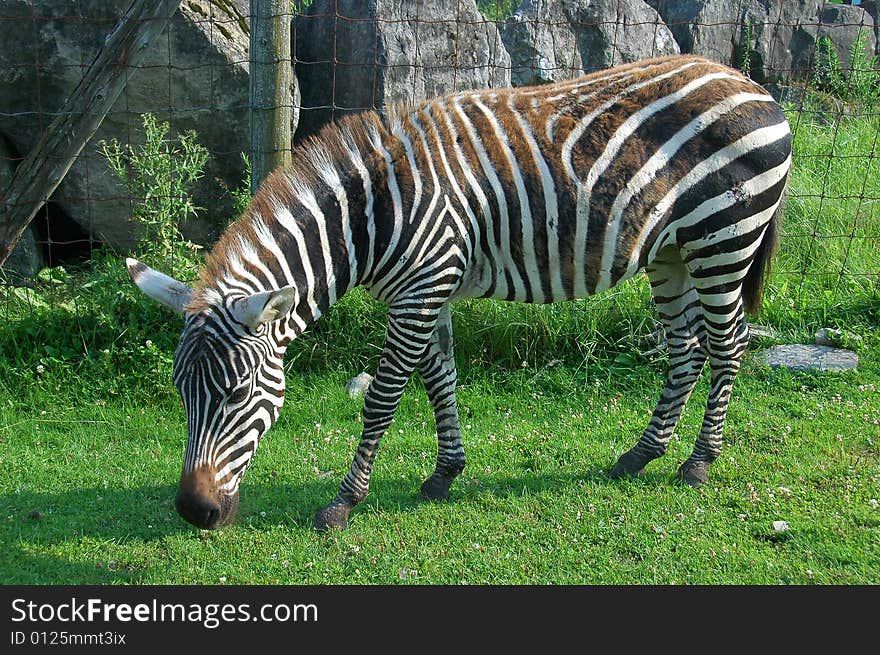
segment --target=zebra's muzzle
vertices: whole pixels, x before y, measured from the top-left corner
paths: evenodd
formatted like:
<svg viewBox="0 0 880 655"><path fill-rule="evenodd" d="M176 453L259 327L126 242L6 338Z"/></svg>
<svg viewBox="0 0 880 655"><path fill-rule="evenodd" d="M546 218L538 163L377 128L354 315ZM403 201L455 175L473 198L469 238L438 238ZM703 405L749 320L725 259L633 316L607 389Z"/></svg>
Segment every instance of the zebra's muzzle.
<svg viewBox="0 0 880 655"><path fill-rule="evenodd" d="M175 507L180 516L190 523L202 529L215 529L232 522L237 512L239 496L237 491L233 494L219 493L216 487L214 472L206 467L182 475L175 501Z"/></svg>

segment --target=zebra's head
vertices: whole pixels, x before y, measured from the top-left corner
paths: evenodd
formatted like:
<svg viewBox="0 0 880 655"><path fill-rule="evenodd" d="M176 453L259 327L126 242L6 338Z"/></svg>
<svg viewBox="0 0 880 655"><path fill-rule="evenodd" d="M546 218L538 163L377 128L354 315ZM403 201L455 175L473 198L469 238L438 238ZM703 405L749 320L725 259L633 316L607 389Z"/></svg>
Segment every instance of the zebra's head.
<svg viewBox="0 0 880 655"><path fill-rule="evenodd" d="M212 304L192 303L193 293L188 286L133 259L128 259L127 264L132 280L146 295L184 316L185 322L175 354L173 379L182 399L187 418L187 439L183 467L175 502L178 513L189 522L203 529L214 529L234 520L238 505L238 486L262 436L276 420L283 402L284 386L283 355L288 340L284 318L296 302L296 290L292 287L250 294L232 295Z"/></svg>

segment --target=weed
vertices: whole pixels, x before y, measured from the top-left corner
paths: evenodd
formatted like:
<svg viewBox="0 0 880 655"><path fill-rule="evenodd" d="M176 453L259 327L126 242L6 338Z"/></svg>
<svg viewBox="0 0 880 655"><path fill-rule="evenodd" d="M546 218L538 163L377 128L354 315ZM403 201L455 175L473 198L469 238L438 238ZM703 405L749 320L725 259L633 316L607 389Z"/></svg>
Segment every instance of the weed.
<svg viewBox="0 0 880 655"><path fill-rule="evenodd" d="M208 150L198 143L195 132L190 131L179 135L176 139L169 139L170 125L166 122L159 122L152 114L142 114L144 141L141 145L121 145L117 139L99 141L99 150L133 201L133 220L143 228L138 240L137 255L175 276L187 277L194 274L196 262L193 253L198 247L184 238L180 232L180 225L198 211L190 196L190 187L201 177L208 158Z"/></svg>
<svg viewBox="0 0 880 655"><path fill-rule="evenodd" d="M239 186L232 190L233 206L233 216L236 218L242 215L247 208L251 200L250 183L251 185L252 168L250 160L246 153L240 153L245 167L245 175L243 181Z"/></svg>
<svg viewBox="0 0 880 655"><path fill-rule="evenodd" d="M824 91L843 101L859 104L865 111L876 107L880 101L880 73L877 69L878 57L870 54L867 44L867 35L861 28L850 48L849 54L850 66L845 70L833 42L827 35L820 37L817 47L812 80L812 86L816 89Z"/></svg>
<svg viewBox="0 0 880 655"><path fill-rule="evenodd" d="M743 21L742 32L742 38L740 48L741 51L738 64L739 70L747 76L751 76L752 61L751 59L753 50L752 45L754 37L754 29L750 16L745 16Z"/></svg>
<svg viewBox="0 0 880 655"><path fill-rule="evenodd" d="M520 0L477 0L477 6L480 12L489 20L494 21L502 20L513 15L520 3Z"/></svg>

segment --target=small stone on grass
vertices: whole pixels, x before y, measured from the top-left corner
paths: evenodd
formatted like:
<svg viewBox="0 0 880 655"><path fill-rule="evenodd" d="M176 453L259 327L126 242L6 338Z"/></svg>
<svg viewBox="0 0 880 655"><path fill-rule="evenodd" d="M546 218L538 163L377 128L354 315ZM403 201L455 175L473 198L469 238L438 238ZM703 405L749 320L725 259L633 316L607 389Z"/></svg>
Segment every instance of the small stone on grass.
<svg viewBox="0 0 880 655"><path fill-rule="evenodd" d="M362 372L357 376L349 380L346 386L346 389L350 398L352 399L364 394L374 378L365 372Z"/></svg>
<svg viewBox="0 0 880 655"><path fill-rule="evenodd" d="M783 367L799 371L815 370L833 372L855 369L858 365L858 355L853 351L825 346L795 344L793 345L778 345L765 350L761 355L764 362L772 368Z"/></svg>

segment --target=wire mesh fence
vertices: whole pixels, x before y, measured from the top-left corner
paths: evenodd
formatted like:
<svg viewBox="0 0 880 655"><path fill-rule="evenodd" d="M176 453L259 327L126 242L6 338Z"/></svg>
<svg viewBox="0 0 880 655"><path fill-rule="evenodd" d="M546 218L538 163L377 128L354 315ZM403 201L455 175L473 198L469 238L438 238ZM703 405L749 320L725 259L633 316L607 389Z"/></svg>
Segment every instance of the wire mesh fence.
<svg viewBox="0 0 880 655"><path fill-rule="evenodd" d="M764 2L757 0L678 2L670 0L583 2L572 0L457 0L397 2L386 0L298 0L279 19L291 21L291 61L278 61L278 66L293 66L296 81L289 100L295 107L294 144L345 114L409 103L460 90L528 85L560 80L642 58L679 52L700 54L738 68L769 89L785 107L795 133L795 159L774 282L767 292L800 310L833 308L877 298L880 281L880 168L876 143L880 118L880 75L877 64L877 3ZM185 241L208 248L247 200L249 8L247 0L184 0L142 64L124 69L125 87L96 132L26 230L3 270L3 313L7 320L27 320L31 296L14 289L52 287L72 271L87 270L98 253L126 254L149 229L149 206L173 214ZM38 145L68 97L79 84L129 3L125 1L0 0L0 186L0 205L4 208L17 165ZM205 151L202 165L184 150L187 137ZM115 168L107 147L129 154ZM138 171L145 171L153 186L134 184ZM95 288L82 284L74 295L84 300ZM151 206L164 192L169 202Z"/></svg>

